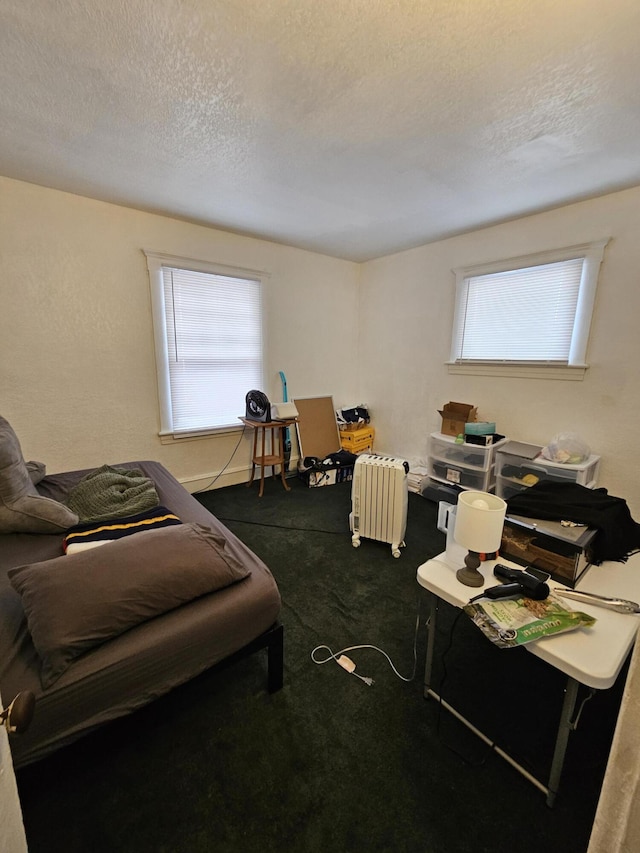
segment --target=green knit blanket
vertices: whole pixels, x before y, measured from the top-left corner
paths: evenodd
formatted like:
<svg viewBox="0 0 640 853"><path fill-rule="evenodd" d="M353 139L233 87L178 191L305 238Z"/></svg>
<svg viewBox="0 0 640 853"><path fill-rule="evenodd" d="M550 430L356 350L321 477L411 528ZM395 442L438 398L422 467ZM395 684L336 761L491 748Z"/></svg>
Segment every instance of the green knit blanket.
<svg viewBox="0 0 640 853"><path fill-rule="evenodd" d="M79 516L80 522L88 522L108 520L138 513L158 505L159 499L154 483L138 469L131 470L104 465L84 476L76 486L70 490L66 505Z"/></svg>

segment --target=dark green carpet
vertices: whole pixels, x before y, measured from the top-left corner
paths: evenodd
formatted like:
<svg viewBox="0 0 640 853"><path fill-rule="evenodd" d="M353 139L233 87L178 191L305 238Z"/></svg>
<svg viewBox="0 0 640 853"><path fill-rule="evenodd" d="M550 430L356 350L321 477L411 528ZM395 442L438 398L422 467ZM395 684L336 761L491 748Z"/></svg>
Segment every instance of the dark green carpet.
<svg viewBox="0 0 640 853"><path fill-rule="evenodd" d="M396 677L383 655L371 650L351 651L359 672L376 680L371 688L332 663L316 667L309 657L313 647L325 642L335 651L354 644L372 644L384 649L403 676L412 674L415 619L420 595L415 578L417 566L443 549L443 537L435 529L436 505L410 494L407 546L396 560L387 545L367 540L354 550L348 528L350 484L308 490L294 478L290 494L269 480L262 499L243 485L203 494L199 499L256 551L272 569L282 593L285 634L285 689L270 697L266 692L264 654L206 674L132 716L112 724L17 774L31 853L103 851L213 851L217 853L289 851L316 853L381 850L415 853L537 853L544 851L585 852L613 729L620 688L602 693L585 706L578 731L571 737L560 794L555 809L546 807L543 795L434 702L422 699L426 606L422 606L416 678L408 684ZM496 650L460 612L443 604L438 623L437 674L444 695L545 778L562 697L563 677L524 650Z"/></svg>

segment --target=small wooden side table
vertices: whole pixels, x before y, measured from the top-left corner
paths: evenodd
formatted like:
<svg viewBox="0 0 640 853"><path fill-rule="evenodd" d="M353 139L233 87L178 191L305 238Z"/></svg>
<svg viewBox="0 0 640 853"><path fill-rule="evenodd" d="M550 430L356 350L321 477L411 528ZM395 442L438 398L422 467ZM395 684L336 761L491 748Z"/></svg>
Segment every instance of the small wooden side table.
<svg viewBox="0 0 640 853"><path fill-rule="evenodd" d="M247 487L251 486L254 480L256 464L261 467L259 497L262 497L264 489L264 472L266 467L273 467L272 477L276 478L276 467L280 465L280 477L285 490L289 491L290 487L286 483L284 465L284 432L286 428L296 424L296 419L260 422L241 417L239 418L245 426L253 430L252 471ZM266 438L267 431L271 432L269 454L266 449ZM258 441L260 437L260 448L258 448Z"/></svg>

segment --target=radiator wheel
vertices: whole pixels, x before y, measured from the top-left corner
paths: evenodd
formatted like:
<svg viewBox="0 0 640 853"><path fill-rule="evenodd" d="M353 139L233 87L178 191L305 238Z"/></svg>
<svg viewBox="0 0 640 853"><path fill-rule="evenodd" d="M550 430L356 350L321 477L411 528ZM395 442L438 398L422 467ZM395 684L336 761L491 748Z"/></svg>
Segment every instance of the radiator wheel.
<svg viewBox="0 0 640 853"><path fill-rule="evenodd" d="M394 543L391 546L392 554L394 558L399 558L401 555L400 548L406 547L406 543L403 541L398 545Z"/></svg>

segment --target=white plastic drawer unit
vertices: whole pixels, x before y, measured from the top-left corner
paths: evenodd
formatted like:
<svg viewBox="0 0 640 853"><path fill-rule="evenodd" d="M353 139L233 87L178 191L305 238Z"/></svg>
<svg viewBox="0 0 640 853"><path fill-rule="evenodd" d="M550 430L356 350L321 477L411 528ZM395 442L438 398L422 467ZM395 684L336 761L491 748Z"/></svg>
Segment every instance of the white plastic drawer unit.
<svg viewBox="0 0 640 853"><path fill-rule="evenodd" d="M496 494L505 500L542 480L549 480L559 482L571 481L589 488L594 488L597 484L600 461L600 456L592 455L585 462L576 465L555 463L539 457L531 460L504 452L498 452L496 459Z"/></svg>
<svg viewBox="0 0 640 853"><path fill-rule="evenodd" d="M431 478L467 489L486 491L493 487L495 480L495 465L486 471L443 462L430 457L428 461L429 474Z"/></svg>
<svg viewBox="0 0 640 853"><path fill-rule="evenodd" d="M429 441L429 457L435 461L447 464L452 464L477 471L488 471L494 463L495 454L500 447L508 443L509 439L505 437L494 444L484 446L468 443L456 444L454 437L432 432Z"/></svg>

